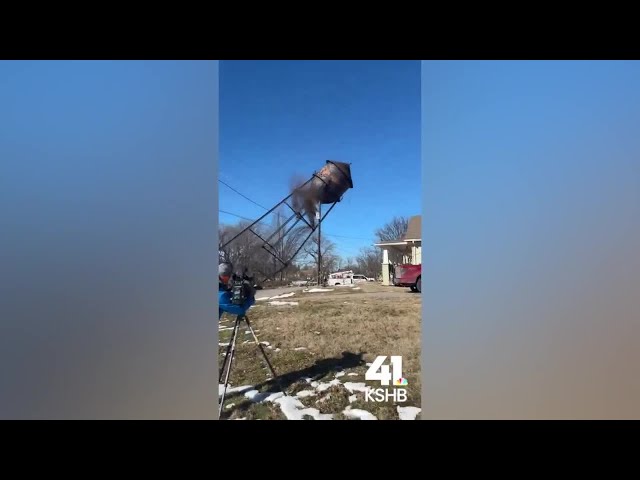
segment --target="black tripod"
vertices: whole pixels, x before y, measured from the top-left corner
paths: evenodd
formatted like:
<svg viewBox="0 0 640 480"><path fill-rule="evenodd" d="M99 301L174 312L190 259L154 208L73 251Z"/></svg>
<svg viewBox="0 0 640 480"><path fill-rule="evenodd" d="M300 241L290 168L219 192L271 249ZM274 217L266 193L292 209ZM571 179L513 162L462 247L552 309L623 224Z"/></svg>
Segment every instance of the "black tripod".
<svg viewBox="0 0 640 480"><path fill-rule="evenodd" d="M250 331L254 339L256 344L260 350L268 367L270 370L274 380L276 381L281 391L286 395L286 391L282 387L276 374L270 362L262 345L259 341L246 315L238 315L236 318L232 336L226 352L222 367L219 373L219 379L222 378L225 367L227 367L224 382L224 387L219 407L219 420L221 416L228 385L235 350L235 346L241 322L244 320Z"/></svg>

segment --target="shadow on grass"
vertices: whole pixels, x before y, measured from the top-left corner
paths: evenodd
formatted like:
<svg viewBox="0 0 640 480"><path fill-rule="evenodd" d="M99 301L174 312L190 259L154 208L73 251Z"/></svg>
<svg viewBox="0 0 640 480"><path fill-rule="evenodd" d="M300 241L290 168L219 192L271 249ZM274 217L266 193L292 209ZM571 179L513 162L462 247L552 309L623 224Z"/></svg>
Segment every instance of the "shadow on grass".
<svg viewBox="0 0 640 480"><path fill-rule="evenodd" d="M281 388L290 396L290 387L300 381L307 379L311 381L318 381L323 378L332 373L336 373L342 370L355 368L360 366L367 365L362 356L367 352L362 352L357 354L349 352L342 352L342 356L332 358L317 360L314 364L309 367L279 375L277 381L274 379L255 385L253 389L263 392L280 392ZM233 411L239 413L247 411L254 404L250 401L243 401L242 403L234 405ZM232 412L225 409L220 419L229 418Z"/></svg>

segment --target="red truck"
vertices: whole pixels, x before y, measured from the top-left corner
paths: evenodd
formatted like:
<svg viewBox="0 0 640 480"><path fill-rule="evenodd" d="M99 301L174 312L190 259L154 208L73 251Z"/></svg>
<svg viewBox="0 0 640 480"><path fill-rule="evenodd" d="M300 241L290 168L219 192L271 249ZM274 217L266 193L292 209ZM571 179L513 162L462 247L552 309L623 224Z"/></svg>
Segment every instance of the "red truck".
<svg viewBox="0 0 640 480"><path fill-rule="evenodd" d="M421 265L404 264L395 266L395 272L393 282L395 286L406 287L410 287L413 292L421 292Z"/></svg>

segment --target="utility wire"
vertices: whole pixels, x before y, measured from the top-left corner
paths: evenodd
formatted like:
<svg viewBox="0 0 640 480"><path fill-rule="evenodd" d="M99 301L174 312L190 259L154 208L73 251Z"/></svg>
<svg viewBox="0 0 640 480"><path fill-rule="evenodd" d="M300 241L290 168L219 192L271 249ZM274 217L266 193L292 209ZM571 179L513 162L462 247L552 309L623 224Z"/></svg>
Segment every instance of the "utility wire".
<svg viewBox="0 0 640 480"><path fill-rule="evenodd" d="M232 187L221 179L218 181L233 191L255 205L266 210L270 210L262 205L261 205ZM369 241L371 239L367 239L360 237L353 237L347 236L335 235L325 234L328 236L340 238L359 240ZM244 217L228 212L221 210L218 211L233 216L250 221L254 220ZM276 215L281 216L281 214L276 212ZM268 225L261 222L257 222L260 224Z"/></svg>
<svg viewBox="0 0 640 480"><path fill-rule="evenodd" d="M253 222L253 219L248 218L243 216L232 213L225 210L219 209L219 212L245 220ZM337 235L329 234L325 234L326 236L344 238L349 239L369 241L371 240L360 237L353 237ZM263 222L259 222L257 223L268 227L272 226L268 224Z"/></svg>

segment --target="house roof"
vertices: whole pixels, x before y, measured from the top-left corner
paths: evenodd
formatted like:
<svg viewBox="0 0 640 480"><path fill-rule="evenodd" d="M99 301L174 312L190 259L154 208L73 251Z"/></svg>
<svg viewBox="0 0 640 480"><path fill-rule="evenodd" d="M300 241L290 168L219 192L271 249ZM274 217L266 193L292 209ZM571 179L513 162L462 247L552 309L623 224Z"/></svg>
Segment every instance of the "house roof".
<svg viewBox="0 0 640 480"><path fill-rule="evenodd" d="M404 246L408 245L408 242L421 242L421 215L416 215L409 219L407 231L403 239L394 240L388 241L378 242L373 245L377 246Z"/></svg>
<svg viewBox="0 0 640 480"><path fill-rule="evenodd" d="M407 231L404 238L405 241L421 241L421 215L416 215L409 219Z"/></svg>

